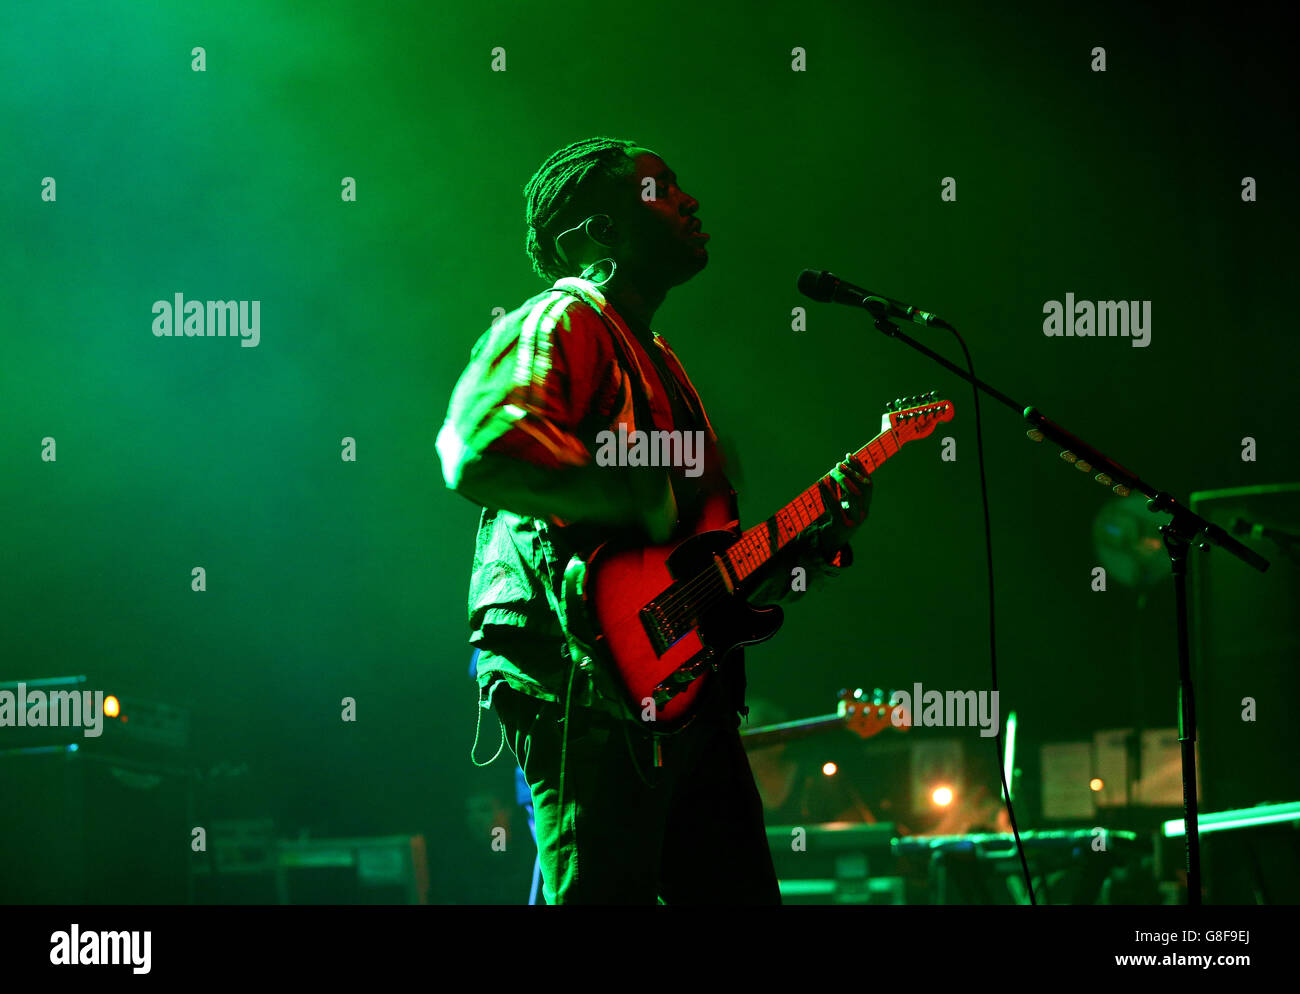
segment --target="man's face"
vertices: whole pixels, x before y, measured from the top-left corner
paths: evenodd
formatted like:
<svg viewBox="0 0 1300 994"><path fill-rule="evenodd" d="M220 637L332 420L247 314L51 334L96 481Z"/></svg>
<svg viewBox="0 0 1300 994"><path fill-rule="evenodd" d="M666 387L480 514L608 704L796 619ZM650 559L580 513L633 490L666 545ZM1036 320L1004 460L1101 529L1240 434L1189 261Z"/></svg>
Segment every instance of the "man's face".
<svg viewBox="0 0 1300 994"><path fill-rule="evenodd" d="M708 261L707 244L709 236L702 232L700 223L694 216L699 207L698 202L678 186L675 173L657 154L644 148L634 148L629 153L634 169L620 179L621 201L611 213L619 232L619 265L627 267L646 283L670 287L687 281L704 268Z"/></svg>

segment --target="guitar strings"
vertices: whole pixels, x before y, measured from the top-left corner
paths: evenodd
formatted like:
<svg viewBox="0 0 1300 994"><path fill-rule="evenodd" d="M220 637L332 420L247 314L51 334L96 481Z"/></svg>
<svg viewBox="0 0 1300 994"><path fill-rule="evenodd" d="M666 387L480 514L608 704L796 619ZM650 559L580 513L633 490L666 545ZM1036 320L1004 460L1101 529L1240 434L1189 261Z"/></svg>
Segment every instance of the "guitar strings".
<svg viewBox="0 0 1300 994"><path fill-rule="evenodd" d="M702 613L721 597L729 594L722 573L715 561L690 580L664 598L665 611L664 616L672 626L672 633L676 634L678 624ZM872 440L856 452L850 453L849 458L858 463L870 474L901 449L904 442L897 437L896 427ZM791 503L802 502L806 498L816 507L820 504L820 511L810 520L815 521L827 512L823 496L822 485L833 478L828 473ZM745 533L727 549L728 558L738 546L752 544L752 538L747 539L743 536L752 532L758 534L757 527ZM759 556L761 550L748 548L744 552L744 558ZM892 452L884 446L884 438L890 438L894 443ZM786 547L787 543L767 555L768 561ZM760 562L744 579L748 578L763 567ZM880 457L876 458L872 450L874 446L880 450Z"/></svg>
<svg viewBox="0 0 1300 994"><path fill-rule="evenodd" d="M665 603L677 606L694 597L697 591L704 592L705 587L720 588L726 587L715 561L665 599ZM743 536L728 548L726 554L730 557L734 551L743 546L752 546L753 538L745 539ZM757 559L761 557L761 549L749 547L741 549L743 559ZM761 564L750 571L741 582L742 583L761 567ZM815 492L817 484L809 491L805 491L805 495ZM815 520L820 514L814 516L811 520ZM699 607L703 607L705 602L701 602ZM824 501L823 510L819 513L824 513ZM802 499L804 495L797 499Z"/></svg>
<svg viewBox="0 0 1300 994"><path fill-rule="evenodd" d="M713 563L664 599L665 608L664 617L672 624L674 634L679 623L701 613L721 596L727 594L717 563ZM872 474L905 444L896 437L895 428L872 440L856 452L850 453L850 458ZM827 473L790 504L809 502L814 509L820 508L810 519L809 524L824 515L827 509L822 494L822 486L832 479ZM727 549L728 554L748 541L743 536ZM744 558L756 557L761 553L759 549L745 549ZM891 452L883 443L888 437L895 443ZM761 564L747 575L745 579L761 568ZM873 448L879 449L879 456L872 452ZM776 552L786 547L782 545Z"/></svg>
<svg viewBox="0 0 1300 994"><path fill-rule="evenodd" d="M665 609L664 616L673 626L674 633L679 623L697 615L717 600L719 596L726 595L725 583L716 563L711 564L664 599ZM806 497L815 509L820 504L821 510L810 518L809 524L825 513L825 502L821 499L820 488L826 478L822 478L795 501L802 501ZM745 549L743 558L756 558L760 556L760 549ZM728 553L753 539L747 540L743 537L729 547ZM761 568L761 563L747 575L745 579ZM777 551L784 549L784 544Z"/></svg>
<svg viewBox="0 0 1300 994"><path fill-rule="evenodd" d="M674 626L691 617L692 606L689 602L697 593L710 595L700 599L694 606L694 613L698 614L716 600L719 593L726 594L725 587L715 562L665 598L665 616ZM873 472L893 454L883 447L882 437L873 440L851 456L855 461L871 467L866 471ZM832 478L828 475L820 479L790 504L802 503L806 500L815 509L821 507L810 519L809 525L826 513L826 506L821 494L821 486ZM728 554L747 541L743 536L727 549ZM872 446L880 447L883 458L872 458ZM760 549L747 550L744 558L758 556ZM752 575L761 565L750 572L745 579ZM871 458L869 465L863 457ZM898 451L900 444L893 451Z"/></svg>

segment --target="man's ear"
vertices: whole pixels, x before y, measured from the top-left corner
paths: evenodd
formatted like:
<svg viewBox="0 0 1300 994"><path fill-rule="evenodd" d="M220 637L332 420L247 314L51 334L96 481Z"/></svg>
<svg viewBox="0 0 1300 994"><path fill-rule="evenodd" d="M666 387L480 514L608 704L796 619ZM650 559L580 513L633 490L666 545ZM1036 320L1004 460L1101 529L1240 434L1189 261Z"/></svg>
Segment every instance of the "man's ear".
<svg viewBox="0 0 1300 994"><path fill-rule="evenodd" d="M606 247L613 247L618 238L617 229L611 217L606 214L597 214L588 219L585 227L588 237Z"/></svg>
<svg viewBox="0 0 1300 994"><path fill-rule="evenodd" d="M611 217L605 213L590 216L580 223L556 236L554 240L558 257L567 265L574 265L584 253L580 250L576 250L572 239L581 231L592 243L606 249L613 248L618 238L617 229ZM574 254L571 262L571 250Z"/></svg>

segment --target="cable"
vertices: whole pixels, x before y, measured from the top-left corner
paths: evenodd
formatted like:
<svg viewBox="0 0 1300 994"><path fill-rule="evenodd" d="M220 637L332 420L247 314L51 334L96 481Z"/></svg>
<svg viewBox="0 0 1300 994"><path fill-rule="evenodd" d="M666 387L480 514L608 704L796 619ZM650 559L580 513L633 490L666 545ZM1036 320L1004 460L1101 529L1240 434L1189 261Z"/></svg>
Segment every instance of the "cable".
<svg viewBox="0 0 1300 994"><path fill-rule="evenodd" d="M982 445L982 432L978 388L971 382L974 397L975 427L987 558L991 679L992 692L998 694L995 615L994 577L990 518L984 455ZM1014 813L1011 795L1003 767L1002 729L1000 721L995 735L996 765L1002 785L1009 818L1031 905L1036 905L1036 896ZM973 360L964 340L954 327L948 326L963 351L971 380L976 380Z"/></svg>
<svg viewBox="0 0 1300 994"><path fill-rule="evenodd" d="M505 746L506 733L504 725L498 715L498 722L501 734L498 750L488 761L480 763L475 756L481 725L481 717L485 707L480 699L476 703L477 714L476 719L476 728L474 741L471 747L471 762L478 767L485 767L491 765L501 754Z"/></svg>
<svg viewBox="0 0 1300 994"><path fill-rule="evenodd" d="M570 708L572 687L577 668L576 664L571 662L565 697L561 750L558 796L558 838L562 847L565 812L564 805L567 742L571 713ZM574 842L576 848L576 812L575 810L574 827Z"/></svg>
<svg viewBox="0 0 1300 994"><path fill-rule="evenodd" d="M591 241L599 241L590 234L590 223L597 218L604 218L608 224L612 226L612 219L607 214L596 214L588 217L578 224L556 235L553 239L557 254L565 265L572 268L573 264L569 259L567 251L560 241L570 234L581 229ZM600 282L592 281L594 285L602 289L613 279L617 269L617 262L611 256L596 261L588 265L579 278L586 279L588 275L602 263L608 261L611 265L610 275ZM606 245L605 241L598 244Z"/></svg>

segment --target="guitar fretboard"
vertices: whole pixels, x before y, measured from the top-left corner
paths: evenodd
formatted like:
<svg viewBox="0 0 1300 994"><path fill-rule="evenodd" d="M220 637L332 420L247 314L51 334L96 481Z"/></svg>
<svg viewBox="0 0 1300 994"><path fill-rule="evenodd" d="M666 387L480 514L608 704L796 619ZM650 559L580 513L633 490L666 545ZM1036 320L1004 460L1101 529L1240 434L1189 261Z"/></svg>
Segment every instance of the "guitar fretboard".
<svg viewBox="0 0 1300 994"><path fill-rule="evenodd" d="M746 531L722 556L737 584L741 584L766 566L778 553L796 540L827 513L832 480L829 474L819 480L771 517ZM901 444L893 429L883 432L851 456L868 473L872 473L901 448Z"/></svg>

